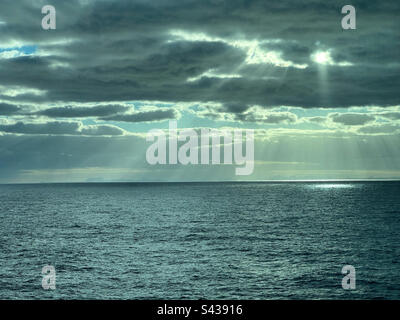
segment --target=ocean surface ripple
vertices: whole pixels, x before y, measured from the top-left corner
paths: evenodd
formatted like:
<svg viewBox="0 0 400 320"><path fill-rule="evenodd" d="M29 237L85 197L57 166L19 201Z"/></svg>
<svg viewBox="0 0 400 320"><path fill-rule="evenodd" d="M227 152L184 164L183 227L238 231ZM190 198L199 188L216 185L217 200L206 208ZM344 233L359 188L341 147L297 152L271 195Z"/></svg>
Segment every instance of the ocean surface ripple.
<svg viewBox="0 0 400 320"><path fill-rule="evenodd" d="M286 183L145 183L0 185L0 299L400 299L400 182L308 182ZM348 264L356 267L356 290L344 290L341 285L343 266ZM56 270L56 290L42 289L42 268L46 265L53 265Z"/></svg>

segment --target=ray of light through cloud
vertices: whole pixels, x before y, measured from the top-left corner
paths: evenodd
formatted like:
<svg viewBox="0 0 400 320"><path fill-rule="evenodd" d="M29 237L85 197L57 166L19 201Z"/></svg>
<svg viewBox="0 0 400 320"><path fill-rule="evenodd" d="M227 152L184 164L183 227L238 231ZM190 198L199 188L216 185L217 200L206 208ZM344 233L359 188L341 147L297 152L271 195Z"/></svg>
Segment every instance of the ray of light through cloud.
<svg viewBox="0 0 400 320"><path fill-rule="evenodd" d="M393 19L393 3L384 6L377 4L364 11L358 22L364 29L353 32L341 29L340 20L330 13L337 8L332 4L316 8L313 22L301 13L300 4L282 2L281 10L268 3L256 1L245 10L237 10L238 2L229 3L229 14L221 3L146 4L140 1L122 2L115 6L108 2L75 0L69 5L60 1L55 1L58 12L72 19L58 19L56 30L41 30L33 13L39 6L23 0L18 13L26 18L5 14L10 7L4 3L0 8L0 122L1 158L0 181L18 180L23 170L75 169L85 166L93 168L119 167L148 169L145 160L147 131L154 129L168 130L170 120L178 120L178 129L224 128L255 129L255 171L249 179L398 178L400 174L398 147L400 127L398 86L399 82L396 52L398 20ZM198 179L198 174L189 166L158 167L150 176L137 174L133 179ZM224 180L240 179L228 171L204 167L201 174L204 179L219 177ZM385 18L385 24L379 24L374 17L377 9ZM42 154L43 161L31 161L38 151ZM93 170L81 179L95 179ZM99 147L103 143L114 146L112 150ZM47 144L53 138L58 139L57 146ZM68 176L59 171L57 177L68 180ZM19 148L29 141L32 148ZM208 25L200 22L213 16ZM96 23L97 17L102 17L102 24ZM91 151L87 155L82 148Z"/></svg>

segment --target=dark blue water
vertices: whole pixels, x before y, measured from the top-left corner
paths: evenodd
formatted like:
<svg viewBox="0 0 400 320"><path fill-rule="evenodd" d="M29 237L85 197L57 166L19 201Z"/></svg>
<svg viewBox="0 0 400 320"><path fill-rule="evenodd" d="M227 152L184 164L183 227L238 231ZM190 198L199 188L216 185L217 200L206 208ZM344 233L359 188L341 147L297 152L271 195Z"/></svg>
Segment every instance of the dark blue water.
<svg viewBox="0 0 400 320"><path fill-rule="evenodd" d="M170 184L70 184L44 185L0 185L0 299L30 298L151 299L155 298L174 299L370 299L377 298L400 299L400 182L341 182L337 183L226 183ZM341 287L341 268L348 263L356 268L356 289L348 292ZM53 265L56 270L56 289L47 291L41 287L43 265Z"/></svg>

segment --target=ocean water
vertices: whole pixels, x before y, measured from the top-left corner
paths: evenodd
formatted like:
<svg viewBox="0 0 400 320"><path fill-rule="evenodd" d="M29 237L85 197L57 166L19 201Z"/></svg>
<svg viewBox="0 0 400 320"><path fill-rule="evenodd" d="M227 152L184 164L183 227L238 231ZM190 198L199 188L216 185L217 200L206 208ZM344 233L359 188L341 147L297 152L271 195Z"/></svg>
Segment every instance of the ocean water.
<svg viewBox="0 0 400 320"><path fill-rule="evenodd" d="M0 299L233 299L400 299L400 182L324 182L298 183L189 183L0 185ZM341 283L344 276L341 272L343 265L353 265L356 270L356 290L343 290ZM54 265L56 272L56 290L42 289L42 268L46 265Z"/></svg>

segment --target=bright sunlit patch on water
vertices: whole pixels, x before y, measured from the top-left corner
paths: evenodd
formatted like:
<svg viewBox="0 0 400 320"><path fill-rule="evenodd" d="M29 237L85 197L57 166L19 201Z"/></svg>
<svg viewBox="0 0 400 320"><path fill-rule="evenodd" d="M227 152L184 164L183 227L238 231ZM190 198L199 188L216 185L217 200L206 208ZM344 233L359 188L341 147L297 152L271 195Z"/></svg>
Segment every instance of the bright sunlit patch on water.
<svg viewBox="0 0 400 320"><path fill-rule="evenodd" d="M352 188L355 186L352 184L347 184L333 183L335 184L329 183L326 183L322 184L318 184L314 186L315 188L322 189L335 189L348 188Z"/></svg>

